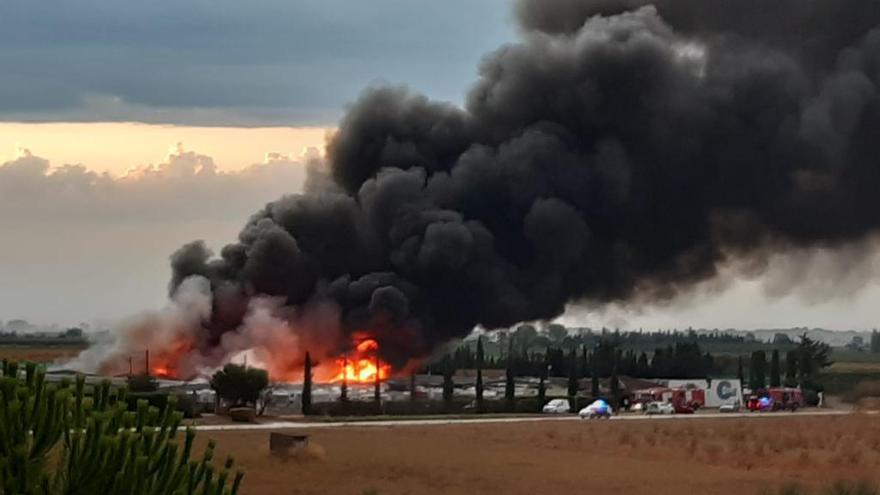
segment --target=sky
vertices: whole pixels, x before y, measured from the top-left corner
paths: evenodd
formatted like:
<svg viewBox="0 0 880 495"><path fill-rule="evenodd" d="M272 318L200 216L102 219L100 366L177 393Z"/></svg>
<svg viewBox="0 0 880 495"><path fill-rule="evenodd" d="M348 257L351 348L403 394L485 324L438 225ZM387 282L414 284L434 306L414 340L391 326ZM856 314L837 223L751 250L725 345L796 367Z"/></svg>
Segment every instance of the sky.
<svg viewBox="0 0 880 495"><path fill-rule="evenodd" d="M302 190L308 158L320 155L325 141L350 102L371 84L407 85L436 99L461 104L484 54L515 38L509 0L448 0L442 3L417 0L262 0L258 3L229 0L122 2L111 0L6 0L0 6L0 134L0 321L21 318L42 324L106 323L164 303L167 290L169 255L182 244L200 238L215 250L234 239L247 217L270 200ZM772 267L767 275L746 280L736 273L695 290L667 306L646 308L597 308L575 304L563 318L566 323L589 326L744 328L823 326L829 328L872 328L880 318L874 260L847 274L823 269L835 260L828 253L814 252L775 261L777 267L803 262L805 278L794 292L779 291Z"/></svg>

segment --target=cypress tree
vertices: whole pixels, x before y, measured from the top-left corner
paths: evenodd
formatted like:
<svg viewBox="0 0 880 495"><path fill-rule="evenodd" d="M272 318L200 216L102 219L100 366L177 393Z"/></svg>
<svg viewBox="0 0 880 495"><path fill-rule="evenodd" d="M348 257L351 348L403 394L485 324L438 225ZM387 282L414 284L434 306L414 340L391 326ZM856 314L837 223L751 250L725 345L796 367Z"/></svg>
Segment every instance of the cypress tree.
<svg viewBox="0 0 880 495"><path fill-rule="evenodd" d="M591 394L593 399L597 399L600 395L600 389L595 354L591 358Z"/></svg>
<svg viewBox="0 0 880 495"><path fill-rule="evenodd" d="M545 352L543 360L540 364L539 374L538 401L537 407L539 412L542 411L546 396L546 381L548 373L549 361L548 363L549 348Z"/></svg>
<svg viewBox="0 0 880 495"><path fill-rule="evenodd" d="M743 364L743 358L742 356L738 356L737 365L737 378L740 382L741 386L744 386L745 384Z"/></svg>
<svg viewBox="0 0 880 495"><path fill-rule="evenodd" d="M583 344L582 348L581 365L581 378L588 378L590 374L589 357L587 346Z"/></svg>
<svg viewBox="0 0 880 495"><path fill-rule="evenodd" d="M798 350L792 350L787 352L785 366L786 366L785 381L785 385L788 387L795 387L798 383Z"/></svg>
<svg viewBox="0 0 880 495"><path fill-rule="evenodd" d="M570 403L573 410L577 410L577 395L579 387L578 380L577 354L574 348L570 353L569 357L568 390L568 395L570 399Z"/></svg>
<svg viewBox="0 0 880 495"><path fill-rule="evenodd" d="M444 405L447 411L451 409L454 391L453 374L454 373L452 361L448 358L446 358L443 377L443 397Z"/></svg>
<svg viewBox="0 0 880 495"><path fill-rule="evenodd" d="M648 358L647 353L643 352L639 355L636 367L637 373L640 378L647 378L650 374L650 367Z"/></svg>
<svg viewBox="0 0 880 495"><path fill-rule="evenodd" d="M475 389L476 399L476 406L477 412L483 412L484 408L483 399L483 384L482 371L484 356L483 346L481 337L478 337L476 353L476 370L477 372Z"/></svg>
<svg viewBox="0 0 880 495"><path fill-rule="evenodd" d="M568 395L572 397L576 396L578 391L578 376L577 359L576 354L574 350L572 350L569 356L568 377Z"/></svg>
<svg viewBox="0 0 880 495"><path fill-rule="evenodd" d="M378 407L381 403L381 396L380 373L380 361L377 355L374 362L376 370L374 378L374 400Z"/></svg>
<svg viewBox="0 0 880 495"><path fill-rule="evenodd" d="M611 401L612 407L616 410L618 409L620 402L620 385L618 375L618 368L616 360L614 366L613 364L609 387L610 389Z"/></svg>
<svg viewBox="0 0 880 495"><path fill-rule="evenodd" d="M302 396L302 415L310 415L312 412L312 364L309 351L305 353L304 374Z"/></svg>
<svg viewBox="0 0 880 495"><path fill-rule="evenodd" d="M508 351L505 386L505 399L511 404L515 398L515 388L514 373L513 340L510 339Z"/></svg>
<svg viewBox="0 0 880 495"><path fill-rule="evenodd" d="M343 361L343 380L341 386L340 395L340 399L342 402L346 402L348 398L348 379L347 372L348 360L346 356Z"/></svg>
<svg viewBox="0 0 880 495"><path fill-rule="evenodd" d="M781 384L780 359L779 352L777 349L773 349L771 357L770 372L770 387L779 387Z"/></svg>
<svg viewBox="0 0 880 495"><path fill-rule="evenodd" d="M766 355L764 351L759 350L752 353L750 362L749 373L749 382L750 388L754 391L764 388L766 385Z"/></svg>

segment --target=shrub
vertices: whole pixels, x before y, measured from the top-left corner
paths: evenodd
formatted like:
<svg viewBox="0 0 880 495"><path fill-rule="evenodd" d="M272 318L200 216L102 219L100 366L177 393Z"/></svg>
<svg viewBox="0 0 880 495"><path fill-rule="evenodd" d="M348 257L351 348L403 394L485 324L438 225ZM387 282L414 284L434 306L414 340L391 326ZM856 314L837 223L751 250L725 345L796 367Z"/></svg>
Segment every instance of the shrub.
<svg viewBox="0 0 880 495"><path fill-rule="evenodd" d="M158 382L154 377L147 375L131 375L127 379L128 390L132 392L155 392L158 388Z"/></svg>
<svg viewBox="0 0 880 495"><path fill-rule="evenodd" d="M253 368L249 368L229 363L221 370L216 372L211 379L211 386L217 393L220 398L225 400L234 406L249 405L255 405L262 390L268 386L268 373L264 370Z"/></svg>
<svg viewBox="0 0 880 495"><path fill-rule="evenodd" d="M165 392L143 392L139 393L127 393L125 399L129 411L137 411L137 406L139 401L146 401L148 405L161 410L165 408L169 401L169 394Z"/></svg>

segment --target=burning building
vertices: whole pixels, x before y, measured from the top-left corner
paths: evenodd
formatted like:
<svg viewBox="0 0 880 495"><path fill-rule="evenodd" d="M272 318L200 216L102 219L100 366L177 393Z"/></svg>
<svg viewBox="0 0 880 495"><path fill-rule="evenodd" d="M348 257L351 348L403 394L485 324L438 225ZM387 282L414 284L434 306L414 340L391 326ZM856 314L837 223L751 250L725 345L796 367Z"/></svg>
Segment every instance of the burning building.
<svg viewBox="0 0 880 495"><path fill-rule="evenodd" d="M468 334L476 325L489 329L560 316L567 303L660 302L718 274L719 268L739 263L758 273L772 254L816 247L829 248L871 242L880 225L880 166L878 162L880 119L880 4L872 0L787 0L768 3L756 0L520 0L516 6L522 38L486 56L463 107L438 102L398 86L366 89L341 121L306 192L284 196L252 215L237 239L215 254L200 242L187 243L171 256L170 309L128 325L129 330L101 359L106 370L125 365L125 356L149 347L166 373L189 377L249 349L276 379L299 379L306 349L319 359L316 376L331 381L351 365L352 377L388 376L409 368L451 340Z"/></svg>

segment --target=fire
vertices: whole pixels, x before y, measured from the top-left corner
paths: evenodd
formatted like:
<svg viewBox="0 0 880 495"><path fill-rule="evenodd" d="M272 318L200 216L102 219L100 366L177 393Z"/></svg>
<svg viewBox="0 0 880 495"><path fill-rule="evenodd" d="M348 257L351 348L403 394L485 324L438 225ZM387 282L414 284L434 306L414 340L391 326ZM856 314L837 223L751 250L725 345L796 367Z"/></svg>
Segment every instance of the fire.
<svg viewBox="0 0 880 495"><path fill-rule="evenodd" d="M336 360L337 372L332 381L337 382L345 381L349 383L372 383L378 378L381 382L390 376L391 367L378 357L379 344L375 339L366 338L357 343L354 351L347 356Z"/></svg>
<svg viewBox="0 0 880 495"><path fill-rule="evenodd" d="M181 340L171 345L165 349L155 351L148 356L148 362L150 375L158 378L169 379L176 379L180 378L180 364L184 357L192 348L191 341Z"/></svg>
<svg viewBox="0 0 880 495"><path fill-rule="evenodd" d="M152 375L161 378L166 378L171 377L172 374L167 366L154 366L151 372Z"/></svg>

